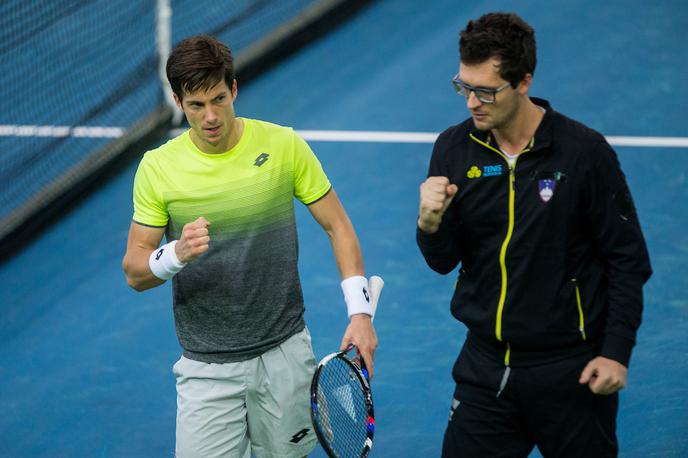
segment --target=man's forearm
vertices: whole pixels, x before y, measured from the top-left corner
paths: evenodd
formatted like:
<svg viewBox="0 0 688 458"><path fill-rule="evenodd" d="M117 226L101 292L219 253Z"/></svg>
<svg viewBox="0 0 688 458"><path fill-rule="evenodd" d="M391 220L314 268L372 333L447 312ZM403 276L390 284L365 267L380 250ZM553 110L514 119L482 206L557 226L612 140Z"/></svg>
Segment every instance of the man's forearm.
<svg viewBox="0 0 688 458"><path fill-rule="evenodd" d="M342 279L348 278L352 276L360 275L364 275L364 266L363 259L359 243L353 228L349 224L349 228L342 228L341 230L328 233L339 272Z"/></svg>
<svg viewBox="0 0 688 458"><path fill-rule="evenodd" d="M127 252L123 260L123 267L126 277L128 286L140 292L156 287L164 283L165 281L155 276L151 270L149 264L149 260L150 254L155 250L147 250L138 248L131 252Z"/></svg>

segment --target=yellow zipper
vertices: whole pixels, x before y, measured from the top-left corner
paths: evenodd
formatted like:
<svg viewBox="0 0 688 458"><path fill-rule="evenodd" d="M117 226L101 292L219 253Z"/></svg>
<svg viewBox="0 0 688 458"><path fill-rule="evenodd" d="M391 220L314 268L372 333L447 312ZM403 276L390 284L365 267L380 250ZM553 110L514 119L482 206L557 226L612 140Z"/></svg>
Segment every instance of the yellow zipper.
<svg viewBox="0 0 688 458"><path fill-rule="evenodd" d="M522 150L520 154L515 158L513 166L509 165L507 157L500 151L489 144L480 140L471 133L470 136L473 140L501 156L506 162L509 168L509 180L508 227L506 236L501 246L499 259L502 281L500 295L498 303L495 330L495 335L498 341L503 341L502 334L502 319L508 284L508 278L506 266L506 254L507 248L513 233L515 217L515 191L514 187L515 179L515 170L516 164L520 155L529 151L534 146L534 136L530 141L528 146ZM505 353L504 363L508 366L511 352L510 344L507 341L507 349Z"/></svg>
<svg viewBox="0 0 688 458"><path fill-rule="evenodd" d="M509 201L508 205L509 217L507 233L501 247L499 259L502 279L502 285L497 310L497 314L495 334L498 340L502 342L502 322L503 312L506 296L508 283L506 265L506 253L509 242L513 233L515 215L514 214L514 208L515 196L514 187L515 175L514 173L515 163L513 167L509 166Z"/></svg>
<svg viewBox="0 0 688 458"><path fill-rule="evenodd" d="M584 314L583 312L580 291L579 287L575 278L573 278L572 281L575 287L576 300L579 317L579 331L584 341L586 340L586 336L584 324Z"/></svg>

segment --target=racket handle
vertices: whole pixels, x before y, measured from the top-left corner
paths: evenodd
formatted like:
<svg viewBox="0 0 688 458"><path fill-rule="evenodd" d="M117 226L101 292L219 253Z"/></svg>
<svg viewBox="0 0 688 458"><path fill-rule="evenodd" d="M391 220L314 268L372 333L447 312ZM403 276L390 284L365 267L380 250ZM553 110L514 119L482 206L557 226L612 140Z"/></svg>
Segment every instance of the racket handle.
<svg viewBox="0 0 688 458"><path fill-rule="evenodd" d="M379 276L374 275L370 277L369 281L370 303L373 313L373 318L374 318L381 293L382 288L384 287L384 283L383 279Z"/></svg>

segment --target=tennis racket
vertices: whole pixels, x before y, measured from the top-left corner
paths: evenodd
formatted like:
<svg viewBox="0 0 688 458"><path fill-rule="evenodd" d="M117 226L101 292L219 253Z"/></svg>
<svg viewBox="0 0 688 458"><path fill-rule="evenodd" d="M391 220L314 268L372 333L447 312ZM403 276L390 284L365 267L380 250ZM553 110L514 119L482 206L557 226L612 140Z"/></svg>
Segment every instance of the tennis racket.
<svg viewBox="0 0 688 458"><path fill-rule="evenodd" d="M350 359L348 355L355 347L350 344L345 350L327 355L319 363L311 383L311 416L315 431L320 443L330 458L366 458L371 448L375 425L372 394L370 386L368 372L363 358ZM378 276L372 276L369 281L370 302L374 316L384 281Z"/></svg>

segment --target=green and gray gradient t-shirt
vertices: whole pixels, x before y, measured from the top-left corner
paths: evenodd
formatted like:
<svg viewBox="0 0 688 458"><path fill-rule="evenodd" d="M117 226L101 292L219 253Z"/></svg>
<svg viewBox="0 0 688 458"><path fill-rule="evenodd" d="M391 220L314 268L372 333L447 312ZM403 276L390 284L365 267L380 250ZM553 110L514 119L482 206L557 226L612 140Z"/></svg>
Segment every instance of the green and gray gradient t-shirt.
<svg viewBox="0 0 688 458"><path fill-rule="evenodd" d="M241 139L231 150L221 154L205 154L194 145L188 131L143 156L134 181L134 222L148 226L165 227L168 240L179 239L184 225L202 216L211 223L209 251L185 267L173 278L174 312L177 334L186 357L206 362L231 362L252 358L279 344L304 327L304 304L297 268L298 251L294 209L294 197L306 204L313 203L327 194L331 185L319 162L307 144L292 129L242 117L244 129Z"/></svg>

